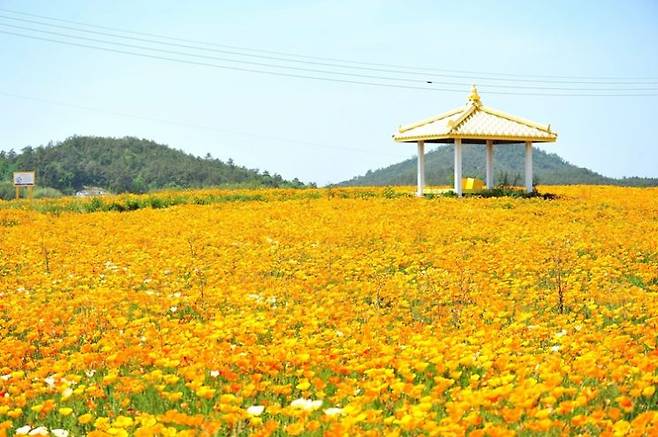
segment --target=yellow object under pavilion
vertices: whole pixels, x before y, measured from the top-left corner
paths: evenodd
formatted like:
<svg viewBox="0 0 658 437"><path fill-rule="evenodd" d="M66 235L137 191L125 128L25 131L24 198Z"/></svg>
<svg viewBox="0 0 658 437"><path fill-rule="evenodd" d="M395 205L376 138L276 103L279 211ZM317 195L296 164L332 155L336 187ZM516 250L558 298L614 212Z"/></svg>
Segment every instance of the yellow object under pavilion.
<svg viewBox="0 0 658 437"><path fill-rule="evenodd" d="M494 145L525 143L525 187L527 192L533 191L532 143L555 142L558 134L551 130L550 125L544 125L520 118L483 105L474 84L466 105L433 117L400 127L393 137L396 142L417 143L418 153L418 179L417 196L423 197L425 182L425 143L441 143L454 144L454 192L461 197L463 191L462 182L462 144L486 144L486 185L488 189L494 188L493 162Z"/></svg>

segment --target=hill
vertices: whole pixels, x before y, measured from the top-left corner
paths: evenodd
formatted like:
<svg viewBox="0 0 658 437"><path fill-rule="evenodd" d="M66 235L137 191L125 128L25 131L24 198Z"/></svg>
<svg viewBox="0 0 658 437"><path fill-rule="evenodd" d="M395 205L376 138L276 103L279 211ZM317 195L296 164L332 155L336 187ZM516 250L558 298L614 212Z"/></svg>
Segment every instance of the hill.
<svg viewBox="0 0 658 437"><path fill-rule="evenodd" d="M59 143L36 147L25 147L20 154L12 151L0 153L0 195L9 188L9 197L14 192L10 182L12 172L18 170L36 170L38 186L53 188L65 193L70 194L86 186L102 187L113 192L130 192L139 193L154 189L178 187L182 188L227 185L283 187L300 187L305 185L297 180L287 181L278 175L238 166L230 159L226 162L210 157L201 158L152 141L132 137L116 138L85 136L73 136Z"/></svg>
<svg viewBox="0 0 658 437"><path fill-rule="evenodd" d="M552 185L559 184L595 184L641 186L658 186L658 179L637 177L617 179L604 176L586 168L576 166L569 163L557 155L535 148L533 152L533 171L535 183ZM359 186L372 185L415 185L417 176L417 158L413 158L358 176L338 184ZM524 154L524 144L514 144L494 148L494 174L496 183L523 184ZM454 145L445 145L426 153L426 182L430 185L453 185ZM471 177L485 178L485 145L463 145L463 175Z"/></svg>

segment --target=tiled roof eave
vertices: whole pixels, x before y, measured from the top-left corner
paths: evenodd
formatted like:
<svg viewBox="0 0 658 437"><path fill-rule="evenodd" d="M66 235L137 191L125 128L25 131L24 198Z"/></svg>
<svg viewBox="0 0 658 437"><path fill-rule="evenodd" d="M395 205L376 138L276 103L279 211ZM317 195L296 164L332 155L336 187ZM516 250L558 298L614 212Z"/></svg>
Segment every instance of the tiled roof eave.
<svg viewBox="0 0 658 437"><path fill-rule="evenodd" d="M396 142L411 142L450 139L458 139L467 140L471 139L476 140L491 140L496 141L519 142L531 141L534 142L555 142L557 139L557 135L553 134L550 136L525 136L503 135L474 135L468 134L464 135L456 134L450 134L446 135L417 135L413 136L395 135L393 137Z"/></svg>
<svg viewBox="0 0 658 437"><path fill-rule="evenodd" d="M518 123L529 127L534 128L547 133L548 134L554 134L550 130L550 125L546 125L542 124L520 117L512 115L500 110L482 105L480 108L480 110L491 115Z"/></svg>

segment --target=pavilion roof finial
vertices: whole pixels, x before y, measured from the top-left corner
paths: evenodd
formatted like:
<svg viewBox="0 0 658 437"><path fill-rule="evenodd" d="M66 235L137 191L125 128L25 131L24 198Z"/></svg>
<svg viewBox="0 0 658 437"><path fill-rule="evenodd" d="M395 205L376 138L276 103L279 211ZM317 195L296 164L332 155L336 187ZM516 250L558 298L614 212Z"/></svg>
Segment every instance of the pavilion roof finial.
<svg viewBox="0 0 658 437"><path fill-rule="evenodd" d="M471 92L469 96L469 101L473 103L474 105L479 106L481 105L481 101L475 84L473 84L472 87Z"/></svg>

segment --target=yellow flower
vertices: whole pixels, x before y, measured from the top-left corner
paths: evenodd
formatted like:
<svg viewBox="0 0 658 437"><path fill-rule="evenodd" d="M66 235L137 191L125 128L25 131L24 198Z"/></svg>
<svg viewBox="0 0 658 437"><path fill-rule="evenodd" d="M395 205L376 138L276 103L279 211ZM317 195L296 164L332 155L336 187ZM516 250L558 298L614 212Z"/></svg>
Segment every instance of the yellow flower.
<svg viewBox="0 0 658 437"><path fill-rule="evenodd" d="M15 419L21 416L23 413L22 409L18 408L16 408L7 412L7 416L8 416L11 418Z"/></svg>
<svg viewBox="0 0 658 437"><path fill-rule="evenodd" d="M73 409L69 407L62 407L58 409L59 414L63 416L69 416L73 411Z"/></svg>
<svg viewBox="0 0 658 437"><path fill-rule="evenodd" d="M655 392L655 386L651 385L646 387L642 390L642 395L645 397L651 397Z"/></svg>
<svg viewBox="0 0 658 437"><path fill-rule="evenodd" d="M206 386L200 386L196 391L197 396L201 398L207 399L211 399L214 395L216 390L208 387Z"/></svg>
<svg viewBox="0 0 658 437"><path fill-rule="evenodd" d="M297 384L296 388L300 390L304 391L309 389L311 385L309 381L305 378L304 378Z"/></svg>
<svg viewBox="0 0 658 437"><path fill-rule="evenodd" d="M93 415L89 413L86 413L78 417L78 422L83 425L86 424L90 423L93 419Z"/></svg>
<svg viewBox="0 0 658 437"><path fill-rule="evenodd" d="M110 425L114 428L125 428L130 427L132 426L134 422L132 418L130 417L119 415Z"/></svg>
<svg viewBox="0 0 658 437"><path fill-rule="evenodd" d="M71 423L77 412L78 431L96 437L111 435L257 435L323 433L328 435L395 434L408 431L432 435L506 435L513 431L574 434L590 432L651 434L656 415L651 409L621 421L655 399L658 271L654 234L658 233L658 188L637 189L588 186L552 186L545 189L561 196L554 200L510 198L415 199L410 188L252 189L209 189L112 196L93 201L85 199L34 200L32 204L0 202L0 313L7 328L0 339L0 435L41 427L54 411ZM109 417L94 417L95 411L105 411Z"/></svg>
<svg viewBox="0 0 658 437"><path fill-rule="evenodd" d="M616 422L613 427L614 436L622 436L626 435L630 428L630 423L624 420L619 420L621 421Z"/></svg>
<svg viewBox="0 0 658 437"><path fill-rule="evenodd" d="M106 430L110 428L110 422L109 418L105 417L98 417L94 422L94 427L97 429L102 430Z"/></svg>

